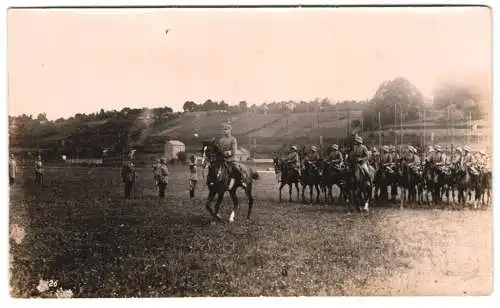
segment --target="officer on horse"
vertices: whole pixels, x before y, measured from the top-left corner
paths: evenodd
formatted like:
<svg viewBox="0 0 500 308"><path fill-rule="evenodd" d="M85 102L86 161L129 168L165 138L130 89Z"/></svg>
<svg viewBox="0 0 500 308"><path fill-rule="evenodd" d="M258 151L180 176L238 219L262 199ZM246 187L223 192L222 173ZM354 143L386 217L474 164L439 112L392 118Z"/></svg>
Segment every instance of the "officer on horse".
<svg viewBox="0 0 500 308"><path fill-rule="evenodd" d="M235 165L237 146L237 141L235 137L231 135L232 126L228 123L223 123L223 136L219 140L219 146L224 156L224 162L223 166L224 172L226 172L229 177L229 184L227 189L230 190L232 189L235 183L235 174L237 174L237 169ZM242 184L245 185L243 182L242 180Z"/></svg>
<svg viewBox="0 0 500 308"><path fill-rule="evenodd" d="M478 175L479 173L477 169L475 167L476 163L471 153L470 154L470 150L469 146L465 146L463 150L464 151L464 155L462 156L461 163L461 167L464 168L468 168L468 169L472 175Z"/></svg>
<svg viewBox="0 0 500 308"><path fill-rule="evenodd" d="M339 150L339 148L338 144L333 144L331 147L331 152L329 153L328 160L330 163L338 169L340 169L340 166L342 166L344 162L343 155Z"/></svg>
<svg viewBox="0 0 500 308"><path fill-rule="evenodd" d="M292 145L290 149L290 154L289 152L287 159L286 157L286 162L287 162L289 166L296 170L299 174L300 176L300 159L297 146L293 145Z"/></svg>
<svg viewBox="0 0 500 308"><path fill-rule="evenodd" d="M366 176L370 176L370 172L368 164L369 154L369 152L367 148L363 143L363 138L358 135L357 134L354 138L354 142L353 149L351 157L352 161L351 161L353 164L358 163Z"/></svg>

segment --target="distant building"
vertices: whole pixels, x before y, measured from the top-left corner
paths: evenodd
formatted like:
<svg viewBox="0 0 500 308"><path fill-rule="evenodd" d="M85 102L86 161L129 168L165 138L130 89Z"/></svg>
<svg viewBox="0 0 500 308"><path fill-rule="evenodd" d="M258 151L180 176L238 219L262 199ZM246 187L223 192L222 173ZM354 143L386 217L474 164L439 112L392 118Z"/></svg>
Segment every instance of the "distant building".
<svg viewBox="0 0 500 308"><path fill-rule="evenodd" d="M177 157L177 153L185 151L185 144L182 142L178 140L170 140L165 143L165 157L167 160L176 159Z"/></svg>

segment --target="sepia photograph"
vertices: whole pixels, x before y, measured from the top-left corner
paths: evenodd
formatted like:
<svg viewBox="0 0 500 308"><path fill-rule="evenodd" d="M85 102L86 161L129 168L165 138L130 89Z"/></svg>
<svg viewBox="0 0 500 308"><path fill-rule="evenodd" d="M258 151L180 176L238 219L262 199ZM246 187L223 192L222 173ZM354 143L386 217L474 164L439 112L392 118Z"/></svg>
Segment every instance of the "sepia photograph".
<svg viewBox="0 0 500 308"><path fill-rule="evenodd" d="M8 198L8 281L10 298L113 298L365 296L487 296L493 293L492 138L492 9L486 6L388 7L257 6L253 7L203 7L9 8L7 12Z"/></svg>

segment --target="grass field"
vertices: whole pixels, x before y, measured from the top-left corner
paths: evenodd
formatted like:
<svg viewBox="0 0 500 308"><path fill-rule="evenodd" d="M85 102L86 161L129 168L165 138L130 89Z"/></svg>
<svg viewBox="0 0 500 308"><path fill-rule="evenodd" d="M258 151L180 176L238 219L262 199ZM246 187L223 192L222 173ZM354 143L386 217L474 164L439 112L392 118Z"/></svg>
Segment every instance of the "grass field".
<svg viewBox="0 0 500 308"><path fill-rule="evenodd" d="M161 202L156 198L149 169L140 170L134 200L124 200L118 169L81 168L63 169L47 167L44 187L36 187L22 172L18 183L11 188L10 225L11 295L15 297L39 296L36 288L40 279L58 281L58 286L73 290L74 297L261 296L368 295L486 295L492 292L492 210L462 211L420 209L402 210L386 207L372 208L370 215L346 214L341 207L326 205L306 205L298 203L278 203L273 173L263 173L256 185L254 212L251 221L245 221L246 201L244 197L235 223L211 224L203 204L207 190L200 184L195 200L188 200L187 174L177 166L172 168L167 199ZM230 210L230 201L225 199L222 210L223 217L227 218Z"/></svg>

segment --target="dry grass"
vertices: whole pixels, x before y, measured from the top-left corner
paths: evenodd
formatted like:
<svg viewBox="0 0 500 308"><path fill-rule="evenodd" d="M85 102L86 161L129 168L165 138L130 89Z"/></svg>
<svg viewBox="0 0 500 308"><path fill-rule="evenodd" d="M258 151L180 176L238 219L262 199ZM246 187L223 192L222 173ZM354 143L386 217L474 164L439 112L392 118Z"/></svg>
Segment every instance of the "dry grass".
<svg viewBox="0 0 500 308"><path fill-rule="evenodd" d="M211 225L203 206L206 191L199 191L195 201L188 200L186 174L175 168L169 185L168 201L157 201L148 169L141 173L134 200L123 200L118 169L96 169L89 173L87 169L52 169L48 168L45 187L37 188L25 179L11 190L10 224L24 229L25 234L20 244L11 239L11 295L17 297L37 296L36 287L41 278L59 280L59 287L72 290L76 297L243 296L382 295L429 295L489 294L492 289L491 211L402 210L377 208L369 215L347 214L339 207L278 203L272 174L266 173L256 185L256 204L251 222L242 220L246 207L246 200L243 196L237 223ZM229 202L225 199L222 214L228 218Z"/></svg>

